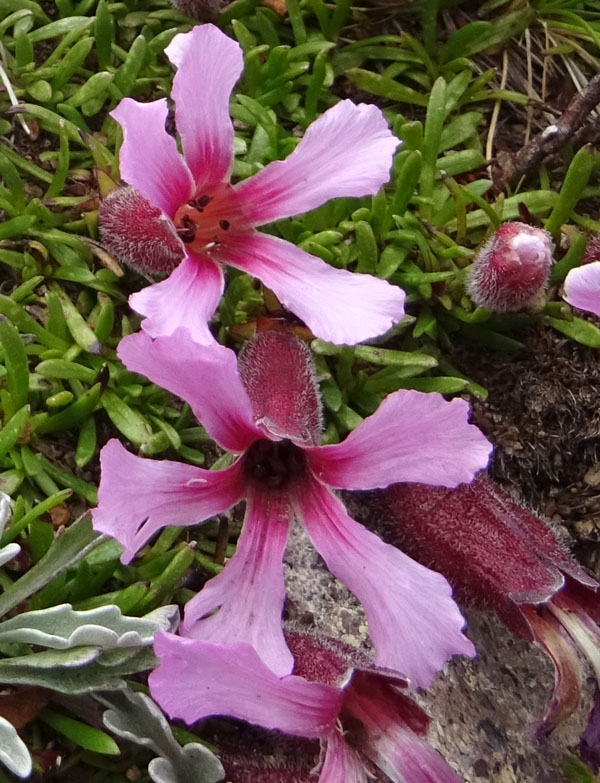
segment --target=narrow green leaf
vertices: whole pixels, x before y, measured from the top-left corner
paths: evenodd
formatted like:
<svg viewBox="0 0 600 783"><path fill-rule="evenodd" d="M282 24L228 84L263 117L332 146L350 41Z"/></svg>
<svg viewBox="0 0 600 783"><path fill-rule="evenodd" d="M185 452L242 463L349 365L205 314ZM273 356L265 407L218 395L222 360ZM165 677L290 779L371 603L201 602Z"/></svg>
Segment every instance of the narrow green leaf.
<svg viewBox="0 0 600 783"><path fill-rule="evenodd" d="M556 330L576 341L584 345L594 348L600 347L600 328L590 322L576 316L571 320L564 320L548 317L547 320Z"/></svg>
<svg viewBox="0 0 600 783"><path fill-rule="evenodd" d="M29 388L29 373L28 360L22 340L17 330L10 321L5 318L0 320L0 344L3 350L4 358L4 364L6 368L8 389L11 395L14 408L22 408L28 402Z"/></svg>
<svg viewBox="0 0 600 783"><path fill-rule="evenodd" d="M29 406L25 405L13 415L0 431L0 457L4 456L8 451L15 444L22 433L27 423L29 416Z"/></svg>
<svg viewBox="0 0 600 783"><path fill-rule="evenodd" d="M128 405L112 390L106 389L103 394L101 399L101 403L112 422L126 438L136 445L139 446L150 439L153 433L150 425L142 415Z"/></svg>
<svg viewBox="0 0 600 783"><path fill-rule="evenodd" d="M553 235L558 236L561 226L567 219L581 197L581 192L586 186L594 166L595 158L586 147L581 147L574 156L569 166L556 202L544 228Z"/></svg>
<svg viewBox="0 0 600 783"><path fill-rule="evenodd" d="M38 716L40 720L77 745L87 750L104 755L117 755L121 752L115 741L107 733L91 727L79 721L49 709L45 708Z"/></svg>
<svg viewBox="0 0 600 783"><path fill-rule="evenodd" d="M104 540L103 536L99 536L92 530L90 518L82 518L69 526L56 540L46 555L35 565L31 568L16 582L8 588L0 596L0 617L4 616L20 603L42 588L58 575L75 565Z"/></svg>
<svg viewBox="0 0 600 783"><path fill-rule="evenodd" d="M376 95L388 98L402 103L406 103L421 106L427 106L428 102L427 96L411 88L401 84L393 80L379 75L370 71L357 68L351 68L346 73L347 78L361 89Z"/></svg>

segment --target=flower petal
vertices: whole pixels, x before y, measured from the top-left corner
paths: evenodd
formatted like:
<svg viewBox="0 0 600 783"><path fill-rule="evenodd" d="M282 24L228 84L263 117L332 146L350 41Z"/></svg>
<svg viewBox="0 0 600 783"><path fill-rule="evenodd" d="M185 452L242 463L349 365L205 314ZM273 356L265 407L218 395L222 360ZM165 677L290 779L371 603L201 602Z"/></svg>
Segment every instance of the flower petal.
<svg viewBox="0 0 600 783"><path fill-rule="evenodd" d="M565 280L564 287L564 298L569 304L582 310L589 311L600 317L600 262L597 261L572 269L568 274Z"/></svg>
<svg viewBox="0 0 600 783"><path fill-rule="evenodd" d="M408 390L395 392L386 398L375 413L358 426L342 443L307 450L312 470L325 484L344 489L372 489L400 482L419 482L450 487L472 480L476 472L486 467L492 449L491 445L478 428L468 423L469 404L458 398L448 402L439 394Z"/></svg>
<svg viewBox="0 0 600 783"><path fill-rule="evenodd" d="M373 778L367 771L364 762L358 753L345 742L337 728L327 735L326 742L325 756L319 778L317 783L368 783Z"/></svg>
<svg viewBox="0 0 600 783"><path fill-rule="evenodd" d="M538 736L546 737L563 721L567 719L575 710L580 700L583 669L582 661L577 654L573 643L556 618L543 607L539 609L533 606L523 605L521 610L532 630L535 641L550 657L554 665L554 686L552 698L546 709L542 722L537 731Z"/></svg>
<svg viewBox="0 0 600 783"><path fill-rule="evenodd" d="M173 461L144 459L131 454L115 439L111 439L101 451L101 476L98 507L92 511L94 529L113 537L126 548L121 561L127 564L142 546L161 528L168 525L195 525L235 505L241 498L245 485L241 465L237 463L223 471L209 471Z"/></svg>
<svg viewBox="0 0 600 783"><path fill-rule="evenodd" d="M247 509L243 529L235 553L222 572L210 580L205 586L186 606L181 635L203 641L251 644L268 667L280 677L292 672L294 661L285 641L282 626L282 612L286 594L282 561L287 539L290 517L288 499L252 490L247 499Z"/></svg>
<svg viewBox="0 0 600 783"><path fill-rule="evenodd" d="M327 111L309 126L301 142L285 160L271 162L260 172L237 186L238 195L245 204L245 217L251 225L259 225L312 210L332 198L374 195L389 178L394 151L400 142L393 136L381 111L375 105L357 104L345 99Z"/></svg>
<svg viewBox="0 0 600 783"><path fill-rule="evenodd" d="M393 781L405 781L409 783L459 783L459 779L441 756L419 736L426 736L429 719L425 712L407 695L401 692L385 677L369 672L357 671L354 675L349 686L345 689L344 710L362 722L364 729L357 739L357 748Z"/></svg>
<svg viewBox="0 0 600 783"><path fill-rule="evenodd" d="M268 668L249 644L220 644L188 639L161 632L156 635L154 650L162 663L150 674L149 683L153 697L170 716L180 718L190 724L202 718L214 715L227 715L271 729L306 737L319 737L335 722L341 703L341 693L330 686L310 682L292 675L281 679Z"/></svg>
<svg viewBox="0 0 600 783"><path fill-rule="evenodd" d="M251 405L237 372L235 353L216 343L209 345L198 345L186 329L179 329L169 336L160 337L153 341L148 335L142 332L124 338L119 344L118 355L128 369L146 376L153 382L188 402L195 414L212 438L226 450L237 453L243 451L257 438L264 438L264 434L253 424Z"/></svg>
<svg viewBox="0 0 600 783"><path fill-rule="evenodd" d="M123 142L119 155L119 164L121 176L128 184L132 186L153 205L160 208L169 218L173 218L178 207L189 199L193 192L193 182L191 174L184 160L177 151L175 139L166 133L165 126L168 110L166 98L147 103L139 103L129 98L124 98L110 114L121 125L123 132Z"/></svg>
<svg viewBox="0 0 600 783"><path fill-rule="evenodd" d="M185 158L195 180L197 189L208 188L228 179L233 159L233 127L229 112L229 101L231 92L243 69L243 55L239 44L228 37L212 24L193 27L190 32L176 35L164 52L177 68L171 93L176 105L175 113L177 129L181 137Z"/></svg>
<svg viewBox="0 0 600 783"><path fill-rule="evenodd" d="M375 277L333 268L318 258L283 240L265 234L252 233L228 237L218 252L222 262L239 268L258 278L275 293L285 307L301 318L318 337L337 344L354 344L382 334L403 317L405 293L401 289Z"/></svg>
<svg viewBox="0 0 600 783"><path fill-rule="evenodd" d="M393 669L407 675L415 687L427 687L448 658L454 654L475 655L473 644L460 632L465 623L451 596L451 589L445 578L410 559L399 550L389 545L349 517L342 503L324 486L312 478L304 491L298 493L300 511L313 544L324 559L330 571L352 591L364 607L376 653L376 665Z"/></svg>
<svg viewBox="0 0 600 783"><path fill-rule="evenodd" d="M129 297L129 305L137 312L146 317L141 326L152 338L171 334L180 327L187 327L196 342L205 345L213 343L214 339L208 327L208 322L211 318L217 306L223 291L223 275L221 269L210 260L201 256L186 255L182 262L165 280L147 287Z"/></svg>

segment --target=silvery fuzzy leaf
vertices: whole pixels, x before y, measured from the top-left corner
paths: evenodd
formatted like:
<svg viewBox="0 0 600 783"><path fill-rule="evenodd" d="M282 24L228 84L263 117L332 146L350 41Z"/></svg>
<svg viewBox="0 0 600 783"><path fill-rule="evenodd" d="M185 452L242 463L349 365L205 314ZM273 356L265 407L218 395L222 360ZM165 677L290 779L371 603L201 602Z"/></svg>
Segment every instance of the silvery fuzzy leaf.
<svg viewBox="0 0 600 783"><path fill-rule="evenodd" d="M6 546L0 549L0 567L12 559L20 552L21 548L17 543L11 543Z"/></svg>
<svg viewBox="0 0 600 783"><path fill-rule="evenodd" d="M0 492L0 537L2 536L6 524L10 521L12 514L10 503L10 498L5 492ZM15 543L11 543L0 549L0 567L17 555L20 551L20 546Z"/></svg>
<svg viewBox="0 0 600 783"><path fill-rule="evenodd" d="M63 604L46 609L23 613L0 624L0 642L18 642L38 645L59 649L65 649L78 646L91 646L106 649L143 646L151 644L157 631L174 631L178 622L178 608L174 605L161 607L140 618L124 616L117 605L102 606L88 611L75 611L70 604Z"/></svg>
<svg viewBox="0 0 600 783"><path fill-rule="evenodd" d="M103 654L100 649L93 647L80 647L59 651L51 650L34 654L0 660L0 683L15 685L29 685L43 687L67 694L80 694L93 692L97 690L116 690L126 687L122 677L153 668L158 665L158 661L150 648L129 648L111 650Z"/></svg>
<svg viewBox="0 0 600 783"><path fill-rule="evenodd" d="M149 763L148 771L154 783L215 783L224 777L224 770L216 756L199 743L191 743L182 748L174 738L168 723L158 706L147 695L127 690L106 696L100 699L111 708L104 713L103 722L110 731L127 740L151 749L161 756Z"/></svg>
<svg viewBox="0 0 600 783"><path fill-rule="evenodd" d="M0 597L0 617L4 616L12 609L49 583L56 576L75 565L97 546L105 540L105 536L99 536L93 531L89 517L82 517L66 529L54 542L46 554L26 573L5 591Z"/></svg>
<svg viewBox="0 0 600 783"><path fill-rule="evenodd" d="M10 521L12 514L10 503L10 496L3 492L0 492L0 537L3 534L6 524Z"/></svg>
<svg viewBox="0 0 600 783"><path fill-rule="evenodd" d="M10 772L21 778L26 778L32 773L32 761L28 750L25 744L19 736L16 730L9 721L0 716L0 761L8 768Z"/></svg>

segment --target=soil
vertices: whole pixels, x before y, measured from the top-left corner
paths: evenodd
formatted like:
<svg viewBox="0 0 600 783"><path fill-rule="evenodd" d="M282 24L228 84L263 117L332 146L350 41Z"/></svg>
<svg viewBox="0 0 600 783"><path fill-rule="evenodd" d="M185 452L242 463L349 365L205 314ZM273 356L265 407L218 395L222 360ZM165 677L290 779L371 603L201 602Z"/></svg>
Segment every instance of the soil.
<svg viewBox="0 0 600 783"><path fill-rule="evenodd" d="M467 342L455 341L453 359L461 370L490 391L487 401L473 401L472 422L479 426L496 446L489 474L501 484L512 489L536 510L551 520L571 537L574 550L581 562L600 576L600 409L597 402L600 389L600 364L597 350L582 346L541 325L521 336L526 348L519 353L508 355L486 350Z"/></svg>

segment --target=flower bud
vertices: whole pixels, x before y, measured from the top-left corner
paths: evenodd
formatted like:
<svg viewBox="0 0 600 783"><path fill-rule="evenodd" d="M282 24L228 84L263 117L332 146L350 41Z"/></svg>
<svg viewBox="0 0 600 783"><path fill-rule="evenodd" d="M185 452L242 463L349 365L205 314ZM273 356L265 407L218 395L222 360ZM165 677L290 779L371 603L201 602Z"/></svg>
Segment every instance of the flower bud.
<svg viewBox="0 0 600 783"><path fill-rule="evenodd" d="M515 311L524 308L534 308L540 304L547 283L552 262L551 235L545 231L520 222L510 222L502 225L480 251L473 264L468 275L467 288L469 294L476 305L497 312Z"/></svg>
<svg viewBox="0 0 600 783"><path fill-rule="evenodd" d="M587 658L600 678L600 605L598 601L600 584L574 561L554 530L534 513L516 502L489 479L480 477L454 490L417 484L397 484L382 494L386 517L381 523L389 542L402 548L416 560L441 573L448 579L459 602L480 609L494 609L513 633L538 644L552 660L555 667L555 690L541 727L542 733L547 734L572 713L578 702L582 667L577 652Z"/></svg>
<svg viewBox="0 0 600 783"><path fill-rule="evenodd" d="M113 191L101 202L99 213L99 226L101 241L109 253L138 272L144 274L170 274L184 258L183 246L171 222L132 187L126 186Z"/></svg>

